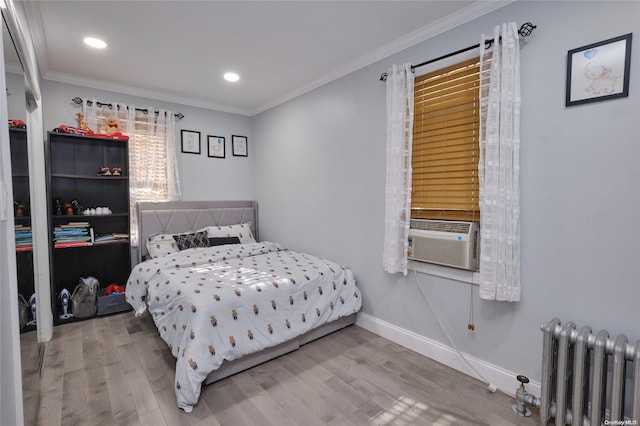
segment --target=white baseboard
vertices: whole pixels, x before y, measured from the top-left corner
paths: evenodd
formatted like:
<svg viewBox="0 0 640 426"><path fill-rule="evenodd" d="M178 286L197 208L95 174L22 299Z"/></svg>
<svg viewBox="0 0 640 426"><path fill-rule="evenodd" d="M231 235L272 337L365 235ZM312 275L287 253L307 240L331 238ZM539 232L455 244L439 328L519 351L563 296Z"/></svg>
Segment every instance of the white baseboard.
<svg viewBox="0 0 640 426"><path fill-rule="evenodd" d="M461 358L455 349L436 341L386 322L370 315L360 312L357 318L356 325L420 354L482 381L477 375ZM520 384L516 379L516 373L492 364L468 354L462 353L468 362L490 382L496 386L501 391L513 397ZM531 380L526 387L527 391L537 397L540 395L541 384Z"/></svg>

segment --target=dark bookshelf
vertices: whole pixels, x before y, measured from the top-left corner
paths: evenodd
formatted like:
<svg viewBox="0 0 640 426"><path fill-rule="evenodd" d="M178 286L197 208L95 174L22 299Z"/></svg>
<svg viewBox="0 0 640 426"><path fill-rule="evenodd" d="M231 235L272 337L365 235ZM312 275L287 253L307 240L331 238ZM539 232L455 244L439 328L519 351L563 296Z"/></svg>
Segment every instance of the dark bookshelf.
<svg viewBox="0 0 640 426"><path fill-rule="evenodd" d="M55 247L54 228L73 222L85 222L94 236L117 233L129 236L130 232L128 141L52 132L48 134L48 184L50 223L52 237L51 264L51 290L54 325L78 320L74 318L64 320L59 318L59 295L64 288L72 293L80 278L91 276L97 278L102 289L111 284L118 284L124 287L131 269L131 259L129 237L95 244L91 240L85 245L69 247ZM57 206L75 200L81 208L72 214L58 214ZM101 167L120 168L120 175L103 176L99 174ZM111 214L84 214L85 209L109 207ZM126 311L130 307L125 302L121 309Z"/></svg>

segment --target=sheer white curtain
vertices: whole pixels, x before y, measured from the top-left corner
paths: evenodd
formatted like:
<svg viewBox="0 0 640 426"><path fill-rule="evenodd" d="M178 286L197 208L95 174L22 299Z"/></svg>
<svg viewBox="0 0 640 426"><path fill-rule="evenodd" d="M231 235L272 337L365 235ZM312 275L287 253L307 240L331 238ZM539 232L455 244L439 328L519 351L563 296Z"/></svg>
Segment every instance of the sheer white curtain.
<svg viewBox="0 0 640 426"><path fill-rule="evenodd" d="M406 275L408 266L407 254L411 198L411 158L413 123L414 95L414 77L410 64L394 65L387 74L387 107L386 176L385 235L383 257L383 267L386 272L393 273L401 272Z"/></svg>
<svg viewBox="0 0 640 426"><path fill-rule="evenodd" d="M168 201L181 199L181 189L178 172L175 142L175 117L173 112L162 110L156 111L152 108L145 108L146 112L136 110L135 106L114 103L110 105L99 104L94 100L83 102L83 112L88 126L97 133L104 122L104 117L117 117L120 121L123 132L129 136L129 169L131 224L131 243L135 248L138 244L136 203L142 201Z"/></svg>
<svg viewBox="0 0 640 426"><path fill-rule="evenodd" d="M100 129L105 123L104 119L107 117L114 117L118 118L123 129L127 118L127 105L115 103L112 103L108 105L102 104L98 104L95 99L83 101L82 107L84 118L89 128L96 133L100 133Z"/></svg>
<svg viewBox="0 0 640 426"><path fill-rule="evenodd" d="M492 38L496 41L490 49L481 48L480 87L480 154L479 167L481 221L480 276L480 297L484 299L515 302L520 300L521 289L520 268L520 206L519 177L520 129L520 66L518 33L516 23L496 25ZM480 46L485 46L485 37L483 33ZM501 36L503 42L497 43Z"/></svg>
<svg viewBox="0 0 640 426"><path fill-rule="evenodd" d="M173 112L161 109L156 112L152 107L145 107L146 112L137 111L132 104L128 109L126 126L130 136L130 143L129 147L131 202L132 245L136 247L138 243L137 228L137 217L136 202L151 201L155 202L181 200L181 194L175 144L175 117Z"/></svg>

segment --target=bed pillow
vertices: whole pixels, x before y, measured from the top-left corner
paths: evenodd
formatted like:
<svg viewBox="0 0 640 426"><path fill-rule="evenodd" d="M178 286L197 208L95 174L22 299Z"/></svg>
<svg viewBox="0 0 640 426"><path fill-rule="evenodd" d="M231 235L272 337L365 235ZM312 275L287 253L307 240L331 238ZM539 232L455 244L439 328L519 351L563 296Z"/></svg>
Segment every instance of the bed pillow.
<svg viewBox="0 0 640 426"><path fill-rule="evenodd" d="M216 246L228 244L240 244L240 240L239 237L210 237L212 238L208 238L209 242L209 246Z"/></svg>
<svg viewBox="0 0 640 426"><path fill-rule="evenodd" d="M208 236L208 232L205 230L193 233L185 234L179 234L173 235L173 238L177 244L179 250L183 250L191 248L206 247L210 247Z"/></svg>
<svg viewBox="0 0 640 426"><path fill-rule="evenodd" d="M238 238L240 243L252 243L256 241L251 231L250 223L241 224L222 226L210 226L200 229L194 232L200 232L207 231L209 238ZM176 241L173 237L174 234L158 234L149 235L146 240L146 246L149 258L155 258L179 252L180 251Z"/></svg>
<svg viewBox="0 0 640 426"><path fill-rule="evenodd" d="M205 228L208 232L208 238L231 237L237 237L242 244L251 243L255 243L256 241L252 233L250 223L243 223L245 224L240 224L221 226L210 226Z"/></svg>
<svg viewBox="0 0 640 426"><path fill-rule="evenodd" d="M172 234L154 234L147 237L146 242L146 246L148 254L151 258L155 258L163 256L170 254L177 253L179 250L178 246Z"/></svg>

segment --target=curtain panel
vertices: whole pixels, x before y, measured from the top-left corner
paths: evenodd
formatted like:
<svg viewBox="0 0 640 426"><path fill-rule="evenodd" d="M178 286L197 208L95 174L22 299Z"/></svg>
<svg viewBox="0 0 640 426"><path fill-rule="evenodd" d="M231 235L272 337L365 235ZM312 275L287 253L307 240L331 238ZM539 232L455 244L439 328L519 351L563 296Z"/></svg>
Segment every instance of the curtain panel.
<svg viewBox="0 0 640 426"><path fill-rule="evenodd" d="M520 267L520 191L519 187L520 125L520 65L518 31L514 22L496 26L492 37L495 41L490 49L485 49L485 35L481 35L480 96L480 157L478 167L480 186L479 204L481 213L480 228L480 287L479 294L482 299L516 302L520 300L521 290Z"/></svg>
<svg viewBox="0 0 640 426"><path fill-rule="evenodd" d="M385 272L392 273L402 272L406 276L408 268L408 261L407 257L411 199L411 163L413 124L414 96L414 77L410 64L392 65L388 73L386 82L387 92L387 119L386 164L385 215L385 230L383 256L383 266Z"/></svg>
<svg viewBox="0 0 640 426"><path fill-rule="evenodd" d="M181 199L181 189L178 172L175 135L175 117L173 112L160 109L156 112L153 108L146 108L146 112L136 110L135 106L115 103L100 106L94 99L83 102L83 114L88 126L98 133L106 117L117 117L123 129L123 133L129 136L129 164L131 244L134 248L138 246L136 202L144 201L173 201Z"/></svg>

